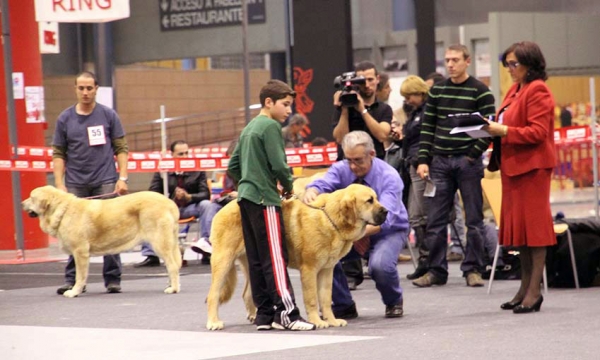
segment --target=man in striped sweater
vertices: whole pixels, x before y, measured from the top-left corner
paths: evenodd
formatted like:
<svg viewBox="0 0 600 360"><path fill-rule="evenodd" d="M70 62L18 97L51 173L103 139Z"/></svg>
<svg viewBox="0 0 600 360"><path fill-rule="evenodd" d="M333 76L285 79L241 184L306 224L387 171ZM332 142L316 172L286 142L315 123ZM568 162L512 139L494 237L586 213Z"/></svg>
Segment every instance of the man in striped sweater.
<svg viewBox="0 0 600 360"><path fill-rule="evenodd" d="M475 287L484 285L481 275L484 266L482 192L480 180L483 176L482 154L488 147L491 138L472 139L466 133L450 134L450 130L456 126L450 114L479 112L483 116L487 118L495 113L494 98L487 86L466 73L471 61L468 49L463 45L451 45L445 51L445 62L449 78L435 85L430 89L420 135L417 174L427 181L432 181L435 186L435 194L428 198L430 202L426 231L425 242L429 249L428 273L412 282L417 287L427 287L434 285L443 285L447 282L448 268L446 257L447 245L447 226L456 191L460 190L463 199L468 230L466 253L461 268L466 279L467 286Z"/></svg>

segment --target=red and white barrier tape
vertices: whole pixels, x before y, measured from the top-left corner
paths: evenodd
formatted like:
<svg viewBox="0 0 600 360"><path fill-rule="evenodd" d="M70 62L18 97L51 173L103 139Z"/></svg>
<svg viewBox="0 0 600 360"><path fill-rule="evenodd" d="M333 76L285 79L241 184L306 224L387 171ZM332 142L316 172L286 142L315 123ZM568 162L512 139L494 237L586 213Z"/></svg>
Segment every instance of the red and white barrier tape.
<svg viewBox="0 0 600 360"><path fill-rule="evenodd" d="M130 157L128 161L128 172L135 172L178 171L203 171L226 170L229 159L222 154L217 154L213 157L171 158L160 158L144 157L143 159ZM329 151L297 153L287 154L287 162L290 167L301 167L310 166L329 165L335 162L337 158L337 151ZM0 160L0 170L17 171L49 172L53 169L51 157L45 157L38 160L31 159L7 160Z"/></svg>

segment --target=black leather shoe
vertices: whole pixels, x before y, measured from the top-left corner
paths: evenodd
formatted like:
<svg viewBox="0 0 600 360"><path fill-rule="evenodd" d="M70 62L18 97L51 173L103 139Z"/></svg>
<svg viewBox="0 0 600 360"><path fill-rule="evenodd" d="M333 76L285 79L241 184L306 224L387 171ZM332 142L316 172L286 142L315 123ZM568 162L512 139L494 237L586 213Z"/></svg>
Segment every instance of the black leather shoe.
<svg viewBox="0 0 600 360"><path fill-rule="evenodd" d="M540 311L543 300L543 296L540 296L536 302L531 306L523 306L522 304L517 306L513 309L513 313L518 314L536 312Z"/></svg>
<svg viewBox="0 0 600 360"><path fill-rule="evenodd" d="M419 278L426 274L428 270L428 268L420 263L419 263L417 267L413 273L411 274L409 274L405 277L409 280L414 280Z"/></svg>
<svg viewBox="0 0 600 360"><path fill-rule="evenodd" d="M343 310L333 311L335 318L348 320L349 319L354 319L358 317L357 309L355 304L352 304L352 305Z"/></svg>
<svg viewBox="0 0 600 360"><path fill-rule="evenodd" d="M57 294L62 295L67 291L72 289L74 285L72 284L66 284L57 289ZM87 292L86 291L86 286L84 285L82 292L83 293Z"/></svg>
<svg viewBox="0 0 600 360"><path fill-rule="evenodd" d="M160 261L158 257L156 256L147 256L147 258L141 262L134 264L135 269L136 268L143 267L153 267L160 266Z"/></svg>
<svg viewBox="0 0 600 360"><path fill-rule="evenodd" d="M522 301L517 301L519 302L506 302L500 305L501 309L506 310L511 310L520 305Z"/></svg>
<svg viewBox="0 0 600 360"><path fill-rule="evenodd" d="M385 315L386 318L393 318L402 317L403 315L403 304L402 300L399 304L391 306L386 306Z"/></svg>

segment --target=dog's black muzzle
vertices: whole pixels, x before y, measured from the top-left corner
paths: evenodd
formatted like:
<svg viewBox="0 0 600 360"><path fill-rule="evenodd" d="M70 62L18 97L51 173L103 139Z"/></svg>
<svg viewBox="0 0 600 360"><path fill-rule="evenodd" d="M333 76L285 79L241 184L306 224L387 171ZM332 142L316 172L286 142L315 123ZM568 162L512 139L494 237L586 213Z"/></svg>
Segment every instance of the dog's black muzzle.
<svg viewBox="0 0 600 360"><path fill-rule="evenodd" d="M32 211L27 211L27 212L29 216L29 217L33 218L37 218L39 215L36 213Z"/></svg>
<svg viewBox="0 0 600 360"><path fill-rule="evenodd" d="M380 225L384 223L386 219L388 212L388 210L384 207L382 206L374 217L374 222L376 223L372 225Z"/></svg>

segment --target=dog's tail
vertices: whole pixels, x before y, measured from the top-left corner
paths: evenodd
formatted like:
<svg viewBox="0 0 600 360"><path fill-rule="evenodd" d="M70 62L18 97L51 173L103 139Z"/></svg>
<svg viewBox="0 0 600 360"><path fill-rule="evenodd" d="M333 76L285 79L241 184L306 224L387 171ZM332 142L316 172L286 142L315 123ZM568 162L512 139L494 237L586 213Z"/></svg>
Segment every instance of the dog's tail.
<svg viewBox="0 0 600 360"><path fill-rule="evenodd" d="M237 278L235 262L233 262L229 267L225 276L223 285L221 293L220 291L219 303L222 304L227 302L231 299L237 283Z"/></svg>

